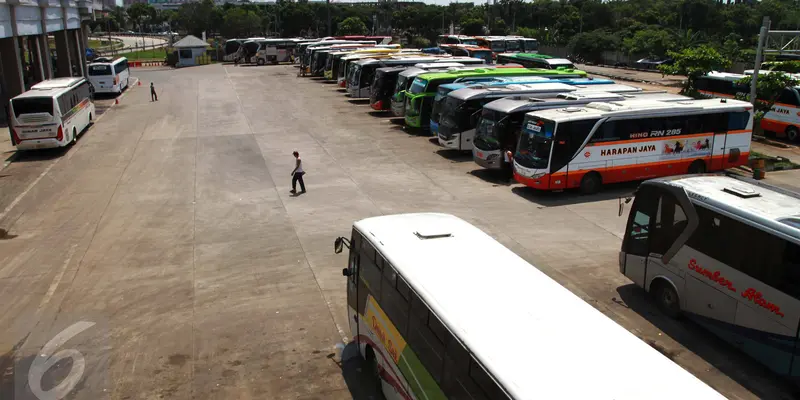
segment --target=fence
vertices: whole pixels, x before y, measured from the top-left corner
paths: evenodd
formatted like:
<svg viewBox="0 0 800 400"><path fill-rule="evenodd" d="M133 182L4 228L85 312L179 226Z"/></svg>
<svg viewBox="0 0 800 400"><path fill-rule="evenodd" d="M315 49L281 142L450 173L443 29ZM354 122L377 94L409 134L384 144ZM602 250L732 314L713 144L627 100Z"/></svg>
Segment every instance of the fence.
<svg viewBox="0 0 800 400"><path fill-rule="evenodd" d="M138 35L118 33L111 33L112 37L129 37L136 38L134 46L128 46L116 47L109 49L96 49L97 56L114 56L127 53L133 53L129 59L156 59L163 60L167 53L165 49L164 53L154 51L149 54L136 54L139 52L144 52L148 50L154 50L168 47L169 43L169 38L161 36L156 36ZM98 39L107 40L109 36L91 36L90 39Z"/></svg>

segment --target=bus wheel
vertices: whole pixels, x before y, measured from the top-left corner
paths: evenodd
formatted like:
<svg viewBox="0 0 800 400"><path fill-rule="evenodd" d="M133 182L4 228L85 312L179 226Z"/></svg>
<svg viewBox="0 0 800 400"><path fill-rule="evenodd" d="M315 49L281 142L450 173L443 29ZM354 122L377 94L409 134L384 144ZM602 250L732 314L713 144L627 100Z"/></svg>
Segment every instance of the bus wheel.
<svg viewBox="0 0 800 400"><path fill-rule="evenodd" d="M74 144L77 142L77 133L76 128L73 127L72 134L72 139L71 143Z"/></svg>
<svg viewBox="0 0 800 400"><path fill-rule="evenodd" d="M583 194L593 194L598 192L602 184L602 180L600 176L597 172L592 171L586 174L582 179L580 185L580 189Z"/></svg>
<svg viewBox="0 0 800 400"><path fill-rule="evenodd" d="M258 58L257 60L257 64L261 66L265 65L265 60L261 58Z"/></svg>
<svg viewBox="0 0 800 400"><path fill-rule="evenodd" d="M680 316L681 312L680 307L680 303L678 295L674 288L670 284L663 280L656 280L651 285L651 291L655 298L658 308L668 316L672 318L676 318Z"/></svg>
<svg viewBox="0 0 800 400"><path fill-rule="evenodd" d="M688 173L691 174L700 174L705 173L706 169L705 162L701 160L695 160L695 161L691 163L688 169Z"/></svg>
<svg viewBox="0 0 800 400"><path fill-rule="evenodd" d="M89 113L88 118L89 118L89 122L92 122L93 118L92 113Z"/></svg>
<svg viewBox="0 0 800 400"><path fill-rule="evenodd" d="M788 140L793 141L793 142L798 140L799 137L800 139L800 130L798 130L798 128L794 126L791 126L786 129L786 135Z"/></svg>

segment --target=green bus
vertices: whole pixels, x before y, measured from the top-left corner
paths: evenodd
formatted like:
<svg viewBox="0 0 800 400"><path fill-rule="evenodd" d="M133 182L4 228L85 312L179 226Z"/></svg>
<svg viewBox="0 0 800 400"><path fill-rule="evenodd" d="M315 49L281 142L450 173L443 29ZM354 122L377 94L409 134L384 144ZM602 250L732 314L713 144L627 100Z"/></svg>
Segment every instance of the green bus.
<svg viewBox="0 0 800 400"><path fill-rule="evenodd" d="M549 78L580 78L588 76L585 71L570 69L557 69L553 70L529 68L503 68L485 69L476 69L426 73L417 76L405 94L405 124L410 127L428 129L434 98L440 85L466 80L477 81L483 80L492 81L501 80L505 77L534 76Z"/></svg>

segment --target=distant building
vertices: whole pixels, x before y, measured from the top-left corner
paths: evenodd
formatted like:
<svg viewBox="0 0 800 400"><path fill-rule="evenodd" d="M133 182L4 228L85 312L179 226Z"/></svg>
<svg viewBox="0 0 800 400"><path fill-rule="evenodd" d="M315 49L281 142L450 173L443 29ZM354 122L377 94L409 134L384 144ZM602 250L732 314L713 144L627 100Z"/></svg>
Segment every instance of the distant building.
<svg viewBox="0 0 800 400"><path fill-rule="evenodd" d="M148 1L146 0L123 0L123 6L124 8L128 8L132 5L136 3L148 3Z"/></svg>

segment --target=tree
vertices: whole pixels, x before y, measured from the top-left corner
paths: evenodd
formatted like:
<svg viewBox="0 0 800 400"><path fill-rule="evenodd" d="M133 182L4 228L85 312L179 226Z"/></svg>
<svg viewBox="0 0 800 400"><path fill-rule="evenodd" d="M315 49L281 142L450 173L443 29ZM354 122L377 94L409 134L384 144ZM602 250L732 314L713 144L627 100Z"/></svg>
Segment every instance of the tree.
<svg viewBox="0 0 800 400"><path fill-rule="evenodd" d="M144 21L153 18L156 14L155 9L150 5L146 3L135 3L129 7L127 11L127 14L136 27L137 25L140 32L144 31L143 30L143 26Z"/></svg>
<svg viewBox="0 0 800 400"><path fill-rule="evenodd" d="M781 72L772 72L767 74L759 74L756 84L756 94L758 101L755 101L754 126L760 127L760 122L764 115L773 108L778 98L785 89L799 85L800 81L791 75ZM747 76L736 83L749 88L752 81L752 76ZM748 101L750 96L749 94L736 96L738 99Z"/></svg>
<svg viewBox="0 0 800 400"><path fill-rule="evenodd" d="M697 78L715 70L723 70L731 66L731 61L723 56L716 49L704 45L692 48L688 48L678 52L668 52L669 56L675 61L670 65L661 64L659 67L662 73L670 75L683 75L687 76L687 80L682 91L683 94L692 95L696 93L695 82Z"/></svg>
<svg viewBox="0 0 800 400"><path fill-rule="evenodd" d="M221 27L221 33L227 37L251 37L254 35L259 35L261 31L261 19L257 14L252 11L247 11L242 8L230 8L225 12L224 19L224 23Z"/></svg>
<svg viewBox="0 0 800 400"><path fill-rule="evenodd" d="M617 49L619 45L619 40L617 36L605 30L598 29L590 32L579 33L571 39L568 46L571 52L582 57L588 61L598 63L602 63L602 55L604 51L612 51Z"/></svg>
<svg viewBox="0 0 800 400"><path fill-rule="evenodd" d="M412 38L411 43L411 47L422 49L425 48L430 47L431 43L431 41L424 37L418 36L416 36Z"/></svg>
<svg viewBox="0 0 800 400"><path fill-rule="evenodd" d="M502 36L507 34L508 32L505 21L504 20L500 18L496 18L490 32L491 35L498 35Z"/></svg>
<svg viewBox="0 0 800 400"><path fill-rule="evenodd" d="M484 35L484 27L482 19L471 18L461 22L461 33L465 35Z"/></svg>
<svg viewBox="0 0 800 400"><path fill-rule="evenodd" d="M367 27L365 23L359 18L355 17L348 17L338 24L337 29L337 35L365 35L367 32Z"/></svg>
<svg viewBox="0 0 800 400"><path fill-rule="evenodd" d="M661 58L666 55L669 51L675 49L676 45L675 39L672 33L664 29L658 28L647 28L636 32L633 36L623 40L623 46L629 54L643 54L652 58Z"/></svg>

